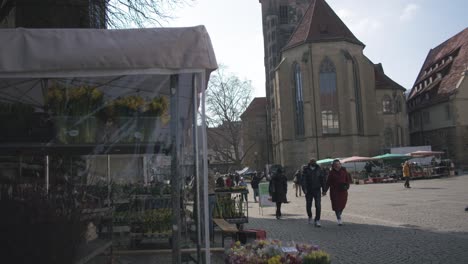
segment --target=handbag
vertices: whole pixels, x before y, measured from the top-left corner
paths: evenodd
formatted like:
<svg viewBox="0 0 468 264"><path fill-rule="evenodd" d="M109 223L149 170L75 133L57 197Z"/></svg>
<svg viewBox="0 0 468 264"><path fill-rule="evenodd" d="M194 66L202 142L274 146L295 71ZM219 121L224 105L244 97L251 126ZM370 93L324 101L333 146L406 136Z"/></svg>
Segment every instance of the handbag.
<svg viewBox="0 0 468 264"><path fill-rule="evenodd" d="M350 185L347 183L343 183L341 184L341 188L343 191L347 191L349 189Z"/></svg>

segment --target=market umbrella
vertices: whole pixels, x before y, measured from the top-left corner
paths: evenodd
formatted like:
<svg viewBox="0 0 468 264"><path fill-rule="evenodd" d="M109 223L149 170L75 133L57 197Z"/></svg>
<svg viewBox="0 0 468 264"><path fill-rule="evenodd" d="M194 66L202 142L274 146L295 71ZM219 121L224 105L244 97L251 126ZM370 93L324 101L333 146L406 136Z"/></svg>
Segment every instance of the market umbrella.
<svg viewBox="0 0 468 264"><path fill-rule="evenodd" d="M382 160L383 164L386 165L394 166L399 165L403 162L407 160L414 158L407 154L392 154L386 153L388 154L385 154L373 157L373 158L378 160Z"/></svg>
<svg viewBox="0 0 468 264"><path fill-rule="evenodd" d="M374 159L383 160L407 160L413 158L409 155L405 154L392 154L386 153L388 154L385 154L373 157Z"/></svg>
<svg viewBox="0 0 468 264"><path fill-rule="evenodd" d="M376 159L369 157L356 156L352 156L352 157L345 158L340 160L341 163L354 163L354 170L355 174L357 172L356 163L359 162L363 162L372 161Z"/></svg>
<svg viewBox="0 0 468 264"><path fill-rule="evenodd" d="M438 155L444 154L444 152L442 151L415 151L407 154L411 156L412 157L419 157L417 158L424 157L428 157Z"/></svg>
<svg viewBox="0 0 468 264"><path fill-rule="evenodd" d="M320 165L326 164L330 164L332 163L334 159L329 158L325 158L327 159L318 160L316 163Z"/></svg>
<svg viewBox="0 0 468 264"><path fill-rule="evenodd" d="M352 157L345 158L340 160L341 163L345 163L358 162L364 162L371 161L375 160L375 158L369 157L356 156L352 156Z"/></svg>

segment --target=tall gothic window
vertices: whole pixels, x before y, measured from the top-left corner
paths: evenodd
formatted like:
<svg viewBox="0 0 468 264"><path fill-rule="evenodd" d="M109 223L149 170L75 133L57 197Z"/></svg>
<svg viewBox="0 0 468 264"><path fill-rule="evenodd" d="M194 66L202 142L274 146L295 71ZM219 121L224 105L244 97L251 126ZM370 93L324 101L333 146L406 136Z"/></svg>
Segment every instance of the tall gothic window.
<svg viewBox="0 0 468 264"><path fill-rule="evenodd" d="M338 103L337 90L336 69L333 63L329 58L325 58L322 62L320 68L320 73L319 77L320 83L320 99L321 109L322 131L323 134L339 134L339 120L338 109L339 111Z"/></svg>
<svg viewBox="0 0 468 264"><path fill-rule="evenodd" d="M294 76L295 98L295 108L296 130L296 134L299 135L304 135L304 114L303 91L303 87L302 76L300 67L298 63L294 63L293 67L294 71Z"/></svg>
<svg viewBox="0 0 468 264"><path fill-rule="evenodd" d="M388 114L393 112L392 105L392 101L390 97L391 96L385 95L384 96L382 100L383 113L384 113Z"/></svg>
<svg viewBox="0 0 468 264"><path fill-rule="evenodd" d="M393 145L394 139L393 130L390 128L386 128L384 131L384 143L385 147L392 147Z"/></svg>
<svg viewBox="0 0 468 264"><path fill-rule="evenodd" d="M400 96L398 96L395 101L395 113L399 113L402 112L402 101Z"/></svg>

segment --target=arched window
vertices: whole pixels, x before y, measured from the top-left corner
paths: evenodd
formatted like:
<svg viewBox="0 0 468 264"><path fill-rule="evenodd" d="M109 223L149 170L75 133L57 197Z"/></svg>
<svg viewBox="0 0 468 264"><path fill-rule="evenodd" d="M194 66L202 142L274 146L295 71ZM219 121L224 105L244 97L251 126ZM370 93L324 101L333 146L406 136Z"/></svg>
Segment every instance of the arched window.
<svg viewBox="0 0 468 264"><path fill-rule="evenodd" d="M296 134L299 135L304 135L304 113L303 104L303 87L302 76L300 67L298 63L294 63L293 68L294 66L294 76L295 98L295 108L296 130Z"/></svg>
<svg viewBox="0 0 468 264"><path fill-rule="evenodd" d="M402 110L402 101L400 96L398 96L395 101L395 113L400 113Z"/></svg>
<svg viewBox="0 0 468 264"><path fill-rule="evenodd" d="M332 61L327 57L322 61L320 68L320 72L319 76L320 86L320 100L321 108L322 130L323 134L339 134L339 124L337 88L336 73L336 69Z"/></svg>
<svg viewBox="0 0 468 264"><path fill-rule="evenodd" d="M384 143L385 147L392 147L394 142L394 137L393 132L391 128L386 128L384 132Z"/></svg>
<svg viewBox="0 0 468 264"><path fill-rule="evenodd" d="M385 95L384 96L382 100L383 113L389 114L387 113L392 113L392 101L390 97L391 96Z"/></svg>

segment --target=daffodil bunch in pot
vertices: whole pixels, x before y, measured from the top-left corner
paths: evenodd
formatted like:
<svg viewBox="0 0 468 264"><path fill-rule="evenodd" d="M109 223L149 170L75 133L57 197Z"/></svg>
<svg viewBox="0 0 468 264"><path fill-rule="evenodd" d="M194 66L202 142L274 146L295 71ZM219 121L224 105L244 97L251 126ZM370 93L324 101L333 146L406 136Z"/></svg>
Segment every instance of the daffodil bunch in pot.
<svg viewBox="0 0 468 264"><path fill-rule="evenodd" d="M97 124L95 115L103 103L103 93L95 87L85 86L70 88L68 92L69 101L68 102L69 125L71 129L70 131L75 130L77 131L78 135L69 134L71 142L84 143L94 143L96 139Z"/></svg>
<svg viewBox="0 0 468 264"><path fill-rule="evenodd" d="M166 97L160 96L162 97L156 97L146 102L145 107L144 105L142 116L138 120L138 130L142 135L142 141L147 142L152 142L156 141L157 129L165 122L161 118L167 116L168 108L169 103Z"/></svg>
<svg viewBox="0 0 468 264"><path fill-rule="evenodd" d="M137 128L138 117L142 114L144 107L146 103L144 99L140 96L132 95L133 96L121 97L116 99L111 102L106 106L108 115L107 119L112 121L116 125L119 132L119 138L120 142L127 143L131 143L135 141L135 135Z"/></svg>
<svg viewBox="0 0 468 264"><path fill-rule="evenodd" d="M62 143L66 143L67 139L67 98L65 88L54 84L49 87L46 94L45 99L45 104L46 110L50 112L53 117L55 130L57 139L58 142Z"/></svg>

